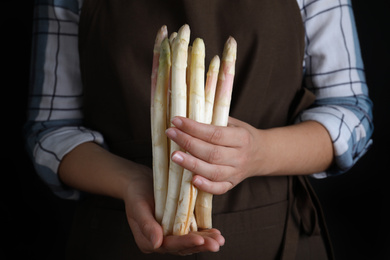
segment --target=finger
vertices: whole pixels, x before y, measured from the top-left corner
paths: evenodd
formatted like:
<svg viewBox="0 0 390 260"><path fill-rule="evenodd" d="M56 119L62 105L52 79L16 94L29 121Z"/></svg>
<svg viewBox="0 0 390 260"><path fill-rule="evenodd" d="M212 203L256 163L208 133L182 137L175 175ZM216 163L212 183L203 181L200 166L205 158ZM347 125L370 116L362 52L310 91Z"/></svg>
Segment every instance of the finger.
<svg viewBox="0 0 390 260"><path fill-rule="evenodd" d="M207 142L200 139L194 137L182 131L177 128L170 128L166 130L166 135L172 140L185 150L185 151L202 160L213 164L224 165L228 165L230 166L235 165L235 159L237 156L233 153L235 152L234 148L223 146L211 144Z"/></svg>
<svg viewBox="0 0 390 260"><path fill-rule="evenodd" d="M230 166L222 165L211 164L195 157L190 154L180 151L175 151L172 155L172 160L176 163L195 174L200 175L214 182L220 182L225 181L231 178L231 177L235 172L234 167Z"/></svg>
<svg viewBox="0 0 390 260"><path fill-rule="evenodd" d="M204 252L215 252L219 251L220 247L224 245L225 241L224 237L221 234L218 230L214 229L208 229L210 230L206 230L195 232L192 233L195 234L202 236L204 239L204 243L201 245L188 248L178 251L179 256L180 255L190 255L195 253Z"/></svg>
<svg viewBox="0 0 390 260"><path fill-rule="evenodd" d="M194 186L203 191L216 195L221 195L225 193L231 189L235 186L231 181L216 182L210 181L210 180L199 175L195 175L193 178L192 182Z"/></svg>
<svg viewBox="0 0 390 260"><path fill-rule="evenodd" d="M143 253L152 253L155 249L160 247L163 241L163 232L161 227L156 221L154 217L153 212L149 205L145 202L139 202L130 207L133 209L131 214L129 214L128 219L129 224L135 239L137 245Z"/></svg>
<svg viewBox="0 0 390 260"><path fill-rule="evenodd" d="M199 252L204 252L206 251L215 252L219 251L221 246L225 245L225 239L218 230L214 229L207 229L209 230L205 230L198 232L205 240L204 244L194 249L198 251Z"/></svg>
<svg viewBox="0 0 390 260"><path fill-rule="evenodd" d="M216 241L218 241L217 242L219 246L223 246L225 243L225 238L224 238L219 230L214 228L210 228L212 229L208 229L197 231L199 232L206 235L202 235L205 237L209 237Z"/></svg>
<svg viewBox="0 0 390 260"><path fill-rule="evenodd" d="M172 124L181 130L187 133L192 136L202 140L209 143L226 146L235 147L240 145L237 129L232 128L200 123L190 119L181 117L176 117L172 120Z"/></svg>
<svg viewBox="0 0 390 260"><path fill-rule="evenodd" d="M235 118L231 117L229 117L228 120L228 126L236 127L240 127L247 128L251 126L247 123Z"/></svg>
<svg viewBox="0 0 390 260"><path fill-rule="evenodd" d="M200 235L194 232L190 232L189 234L181 236L168 236L164 237L164 240L162 246L155 252L166 253L174 253L178 254L183 251L193 249L197 247L201 246L205 243L205 239Z"/></svg>
<svg viewBox="0 0 390 260"><path fill-rule="evenodd" d="M205 238L205 242L203 245L183 250L178 252L179 255L184 256L191 255L196 253L205 252L217 252L220 250L220 246L218 242L211 238L207 237Z"/></svg>

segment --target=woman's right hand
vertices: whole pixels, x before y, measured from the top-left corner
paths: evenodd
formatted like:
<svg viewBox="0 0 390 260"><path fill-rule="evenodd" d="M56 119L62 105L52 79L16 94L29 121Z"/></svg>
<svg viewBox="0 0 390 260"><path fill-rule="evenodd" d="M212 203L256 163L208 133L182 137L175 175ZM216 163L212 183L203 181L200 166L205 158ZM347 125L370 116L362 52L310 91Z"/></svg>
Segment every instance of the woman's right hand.
<svg viewBox="0 0 390 260"><path fill-rule="evenodd" d="M192 232L187 235L181 236L163 236L163 231L161 225L154 219L154 207L153 188L152 171L150 168L138 165L136 171L132 171L132 177L125 195L123 198L125 202L126 211L128 222L133 233L136 242L140 250L145 253L167 253L179 255L187 255L195 253L209 251L214 252L218 251L225 241L219 230L214 229Z"/></svg>
<svg viewBox="0 0 390 260"><path fill-rule="evenodd" d="M88 142L78 146L65 156L60 164L59 175L62 181L69 186L81 190L96 194L104 195L124 200L127 218L136 242L141 251L147 253L157 252L160 253L168 253L182 255L207 251L218 251L220 247L224 244L224 240L219 231L214 229L197 232L193 232L185 236L163 236L162 228L158 222L154 219L154 208L153 185L152 170L148 167L133 162L113 154L92 142Z"/></svg>

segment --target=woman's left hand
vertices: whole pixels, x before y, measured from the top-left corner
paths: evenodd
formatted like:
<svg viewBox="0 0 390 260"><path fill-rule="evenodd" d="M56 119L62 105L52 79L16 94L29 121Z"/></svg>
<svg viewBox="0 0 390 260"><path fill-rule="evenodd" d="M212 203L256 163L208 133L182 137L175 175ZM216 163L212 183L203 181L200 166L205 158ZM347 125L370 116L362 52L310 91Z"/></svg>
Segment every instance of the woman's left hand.
<svg viewBox="0 0 390 260"><path fill-rule="evenodd" d="M239 120L230 117L228 127L217 126L199 123L193 120L181 117L177 117L172 120L173 127L169 128L166 132L167 136L181 147L187 152L177 151L172 154L172 160L176 163L189 170L194 174L193 182L196 187L207 192L218 195L226 192L231 189L245 179L252 176L259 171L258 165L261 165L262 155L261 136L261 131Z"/></svg>

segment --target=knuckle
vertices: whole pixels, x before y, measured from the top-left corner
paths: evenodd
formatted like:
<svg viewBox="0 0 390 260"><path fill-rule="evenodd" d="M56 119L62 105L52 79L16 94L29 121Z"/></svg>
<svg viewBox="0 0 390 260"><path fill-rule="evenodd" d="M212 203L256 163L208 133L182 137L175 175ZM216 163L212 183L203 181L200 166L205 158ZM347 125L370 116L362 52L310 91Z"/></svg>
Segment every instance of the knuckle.
<svg viewBox="0 0 390 260"><path fill-rule="evenodd" d="M226 191L225 192L229 191L230 190L235 186L233 182L229 181L226 186Z"/></svg>
<svg viewBox="0 0 390 260"><path fill-rule="evenodd" d="M190 166L190 169L189 170L194 173L196 173L199 167L199 164L197 160L193 160L193 161Z"/></svg>
<svg viewBox="0 0 390 260"><path fill-rule="evenodd" d="M186 151L190 151L192 147L192 143L191 139L186 139L183 143L183 149Z"/></svg>
<svg viewBox="0 0 390 260"><path fill-rule="evenodd" d="M238 156L237 157L237 166L241 168L242 167L245 165L247 165L248 161L248 155L247 157L245 153L243 153Z"/></svg>
<svg viewBox="0 0 390 260"><path fill-rule="evenodd" d="M248 145L250 144L252 140L251 135L248 131L244 130L242 130L240 136L240 142L244 145Z"/></svg>
<svg viewBox="0 0 390 260"><path fill-rule="evenodd" d="M212 133L210 137L210 142L213 143L218 143L222 138L222 130L223 129L216 127Z"/></svg>
<svg viewBox="0 0 390 260"><path fill-rule="evenodd" d="M233 184L230 182L223 182L225 183L221 183L219 187L216 191L215 194L217 195L221 195L227 192L233 188Z"/></svg>
<svg viewBox="0 0 390 260"><path fill-rule="evenodd" d="M215 168L212 172L210 176L210 180L213 181L219 181L222 174L222 172L221 167L215 167Z"/></svg>
<svg viewBox="0 0 390 260"><path fill-rule="evenodd" d="M215 163L219 162L220 158L221 158L221 154L220 149L216 146L211 149L208 157L208 161L211 163Z"/></svg>

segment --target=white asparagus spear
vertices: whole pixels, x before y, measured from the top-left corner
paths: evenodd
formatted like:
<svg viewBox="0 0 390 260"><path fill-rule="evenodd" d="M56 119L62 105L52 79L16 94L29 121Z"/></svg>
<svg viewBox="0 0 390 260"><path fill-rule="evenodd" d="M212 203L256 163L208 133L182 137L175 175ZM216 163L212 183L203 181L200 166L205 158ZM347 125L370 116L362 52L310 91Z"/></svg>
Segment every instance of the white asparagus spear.
<svg viewBox="0 0 390 260"><path fill-rule="evenodd" d="M177 35L177 32L172 32L169 37L169 41L171 46L173 45L173 42Z"/></svg>
<svg viewBox="0 0 390 260"><path fill-rule="evenodd" d="M188 117L189 106L189 102L190 94L189 96L190 91L191 69L191 57L192 47L190 44L188 47L187 65L186 73L187 91L187 115Z"/></svg>
<svg viewBox="0 0 390 260"><path fill-rule="evenodd" d="M205 89L205 124L211 124L212 120L214 102L216 87L217 86L218 74L220 66L220 60L219 56L214 56L210 63L207 75ZM201 229L208 229L212 227L212 194L199 190L195 206L195 212L197 227Z"/></svg>
<svg viewBox="0 0 390 260"><path fill-rule="evenodd" d="M163 44L162 43L167 37L167 27L162 25L156 36L153 53L153 60L151 78L151 128L152 142L153 164L153 181L155 205L155 216L157 221L161 224L162 217L164 210L167 190L168 172L168 164L169 160L167 149L167 139L164 133L166 128L166 106L167 96L166 94L169 81L170 67L170 54L169 43L167 51L167 43ZM161 46L165 46L160 51Z"/></svg>
<svg viewBox="0 0 390 260"><path fill-rule="evenodd" d="M199 38L196 38L193 44L191 54L189 71L190 77L190 81L188 97L189 97L189 106L188 117L198 122L204 123L205 113L205 83L204 79L205 71L205 46L203 40ZM193 173L185 168L183 174L180 193L173 231L173 235L183 235L189 232L191 225L194 220L194 211L197 192L196 188L192 183Z"/></svg>
<svg viewBox="0 0 390 260"><path fill-rule="evenodd" d="M169 82L169 86L167 94L167 126L171 125L170 124L170 102L171 96L170 98L171 88L171 82ZM171 54L172 52L172 48L173 42L177 35L177 32L172 32L169 37L169 42L171 49ZM168 149L170 149L170 143L168 143Z"/></svg>
<svg viewBox="0 0 390 260"><path fill-rule="evenodd" d="M198 229L197 222L195 218L195 214L192 214L192 218L191 220L190 227L189 231L198 231Z"/></svg>
<svg viewBox="0 0 390 260"><path fill-rule="evenodd" d="M153 127L152 132L153 172L153 176L155 207L155 216L157 221L161 224L165 206L168 182L169 157L168 150L168 140L165 134L166 126L167 91L169 82L171 62L169 42L167 38L161 43L161 50L159 60L158 72L155 92L154 95L152 111L152 123Z"/></svg>
<svg viewBox="0 0 390 260"><path fill-rule="evenodd" d="M188 25L183 25L179 30L177 35L173 42L172 49L172 59L171 82L171 102L170 117L181 116L186 117L186 94L186 73L188 49L190 34L190 29ZM182 176L183 168L170 160L168 190L166 204L162 224L164 235L172 234L175 215L176 212ZM180 150L180 147L172 141L170 143L170 157L174 151Z"/></svg>
<svg viewBox="0 0 390 260"><path fill-rule="evenodd" d="M155 40L153 51L152 71L151 76L151 101L153 101L153 96L155 92L157 77L158 71L158 67L160 52L161 43L167 36L168 35L167 26L163 25L159 30L157 33ZM153 102L151 105L153 106Z"/></svg>
<svg viewBox="0 0 390 260"><path fill-rule="evenodd" d="M161 43L166 38L168 34L167 28L164 24L159 30L157 33L155 40L153 51L152 71L151 74L151 118L153 118L153 103L156 86L157 81L158 69L159 60ZM152 124L152 128L153 130L153 126Z"/></svg>
<svg viewBox="0 0 390 260"><path fill-rule="evenodd" d="M222 60L218 76L217 86L215 96L213 113L212 120L212 125L227 126L229 114L232 90L235 71L235 67L237 48L237 43L233 37L229 37L225 44L222 56ZM206 194L198 203L196 210L195 209L197 223L199 228L212 228L212 200L213 196L210 194Z"/></svg>
<svg viewBox="0 0 390 260"><path fill-rule="evenodd" d="M207 74L205 89L205 123L207 124L211 124L212 120L215 95L218 77L219 70L220 66L220 59L218 55L217 55L213 57L213 58L210 62L209 68Z"/></svg>
<svg viewBox="0 0 390 260"><path fill-rule="evenodd" d="M214 106L212 124L220 126L227 126L229 114L233 82L235 74L235 66L237 51L237 43L233 37L229 37L225 44L223 53L222 60L221 68L219 73Z"/></svg>

